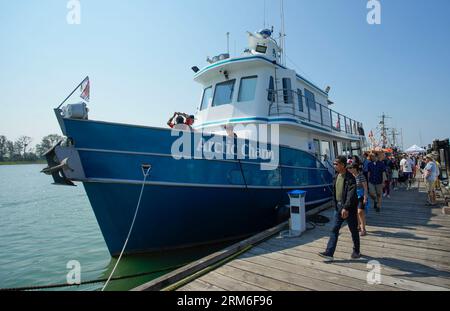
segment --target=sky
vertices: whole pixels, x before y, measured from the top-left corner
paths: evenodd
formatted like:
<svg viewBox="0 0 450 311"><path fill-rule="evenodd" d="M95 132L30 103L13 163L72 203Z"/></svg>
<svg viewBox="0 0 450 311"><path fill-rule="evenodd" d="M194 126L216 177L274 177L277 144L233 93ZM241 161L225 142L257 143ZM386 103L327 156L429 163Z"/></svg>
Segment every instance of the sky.
<svg viewBox="0 0 450 311"><path fill-rule="evenodd" d="M81 8L80 24L71 24L67 22L69 0L0 0L0 135L6 135L11 141L23 135L31 136L36 145L44 135L61 132L52 111L87 74L91 83L90 119L163 127L174 111L194 113L200 101L201 89L193 80L192 66L206 66L206 57L226 52L226 32L230 32L230 48L232 56L239 56L246 47L246 31L257 31L265 25L274 26L277 33L280 29L280 0L230 0L226 1L198 0L88 0L80 0ZM367 0L284 0L285 16L287 65L322 88L331 85L330 97L335 103L333 109L363 123L367 132L376 127L383 112L392 117L386 121L388 126L403 130L403 142L405 149L413 144L425 145L437 138L450 137L450 100L446 93L450 85L450 0L381 0L381 25L367 24ZM71 102L82 101L74 97Z"/></svg>

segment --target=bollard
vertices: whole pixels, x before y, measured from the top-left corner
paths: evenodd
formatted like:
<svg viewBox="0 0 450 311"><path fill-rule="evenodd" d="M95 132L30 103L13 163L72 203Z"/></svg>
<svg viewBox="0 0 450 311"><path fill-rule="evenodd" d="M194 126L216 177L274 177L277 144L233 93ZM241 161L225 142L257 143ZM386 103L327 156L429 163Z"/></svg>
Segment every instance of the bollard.
<svg viewBox="0 0 450 311"><path fill-rule="evenodd" d="M290 236L294 235L298 236L302 234L306 229L306 218L305 201L306 191L298 190L293 190L288 193L290 200L290 217L291 215L290 223Z"/></svg>

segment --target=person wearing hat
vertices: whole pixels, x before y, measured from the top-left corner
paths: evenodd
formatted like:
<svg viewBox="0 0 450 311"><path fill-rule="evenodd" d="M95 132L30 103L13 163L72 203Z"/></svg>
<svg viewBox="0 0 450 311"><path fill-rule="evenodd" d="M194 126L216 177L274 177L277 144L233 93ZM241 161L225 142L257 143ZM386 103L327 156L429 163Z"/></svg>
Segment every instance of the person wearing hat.
<svg viewBox="0 0 450 311"><path fill-rule="evenodd" d="M338 240L339 232L344 221L347 221L353 242L353 252L351 256L352 259L356 259L361 257L360 250L360 239L358 229L357 207L358 203L356 181L353 175L347 171L347 158L344 156L339 156L334 161L333 165L337 173L334 181L333 194L333 200L336 212L335 211L334 223L328 243L325 251L318 254L329 261L333 260L334 252L335 252Z"/></svg>
<svg viewBox="0 0 450 311"><path fill-rule="evenodd" d="M424 173L426 185L426 187L428 195L427 205L431 205L432 206L436 205L435 180L436 182L437 176L437 169L432 154L428 154L425 158L426 165L424 169Z"/></svg>

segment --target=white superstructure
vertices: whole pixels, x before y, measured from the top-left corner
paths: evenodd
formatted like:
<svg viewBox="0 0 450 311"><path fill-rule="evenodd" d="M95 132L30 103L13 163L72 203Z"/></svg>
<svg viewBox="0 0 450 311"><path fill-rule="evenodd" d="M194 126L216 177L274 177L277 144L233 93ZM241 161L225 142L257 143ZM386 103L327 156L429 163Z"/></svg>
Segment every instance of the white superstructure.
<svg viewBox="0 0 450 311"><path fill-rule="evenodd" d="M254 124L280 124L280 144L289 146L310 152L315 154L323 160L325 154L328 159L334 159L337 154L359 154L365 142L363 127L361 123L338 113L330 109L331 102L328 97L328 93L298 74L293 70L280 65L282 51L278 44L271 36L271 31L266 29L256 33L248 33L249 46L241 57L230 58L226 57L216 58L207 66L196 73L194 80L202 85L203 91L196 117L195 128L216 133L224 133L226 125L234 125L238 136L240 135L237 125Z"/></svg>

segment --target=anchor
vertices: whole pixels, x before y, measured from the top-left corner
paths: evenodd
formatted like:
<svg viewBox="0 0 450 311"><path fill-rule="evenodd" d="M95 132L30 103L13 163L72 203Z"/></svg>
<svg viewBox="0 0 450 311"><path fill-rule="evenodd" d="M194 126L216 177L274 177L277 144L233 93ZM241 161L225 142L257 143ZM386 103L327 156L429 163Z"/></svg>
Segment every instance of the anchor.
<svg viewBox="0 0 450 311"><path fill-rule="evenodd" d="M54 184L60 185L77 186L69 179L68 179L64 172L64 169L68 170L73 171L73 169L69 167L68 163L69 157L65 158L59 163L56 155L55 148L61 145L62 141L60 141L45 153L45 155L48 165L47 167L41 170L41 173L45 173L47 175L52 175L54 182Z"/></svg>

